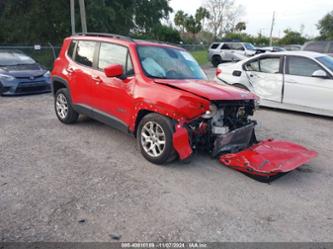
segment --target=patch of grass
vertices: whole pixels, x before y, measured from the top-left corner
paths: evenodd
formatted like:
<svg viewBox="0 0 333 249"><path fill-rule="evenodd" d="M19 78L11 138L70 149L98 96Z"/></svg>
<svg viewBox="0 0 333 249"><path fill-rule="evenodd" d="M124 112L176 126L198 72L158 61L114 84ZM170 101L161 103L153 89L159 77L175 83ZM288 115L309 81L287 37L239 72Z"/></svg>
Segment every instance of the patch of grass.
<svg viewBox="0 0 333 249"><path fill-rule="evenodd" d="M208 64L209 60L208 62L208 51L206 50L201 50L199 51L195 51L191 52L192 56L197 60L200 65L203 65Z"/></svg>

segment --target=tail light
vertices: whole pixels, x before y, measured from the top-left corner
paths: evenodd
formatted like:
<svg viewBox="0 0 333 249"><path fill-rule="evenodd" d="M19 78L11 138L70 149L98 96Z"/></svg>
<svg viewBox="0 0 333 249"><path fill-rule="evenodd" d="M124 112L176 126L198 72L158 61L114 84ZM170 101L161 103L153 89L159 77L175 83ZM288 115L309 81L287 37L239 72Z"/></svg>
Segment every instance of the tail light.
<svg viewBox="0 0 333 249"><path fill-rule="evenodd" d="M217 76L222 73L222 69L218 67L217 66L216 72L216 76Z"/></svg>

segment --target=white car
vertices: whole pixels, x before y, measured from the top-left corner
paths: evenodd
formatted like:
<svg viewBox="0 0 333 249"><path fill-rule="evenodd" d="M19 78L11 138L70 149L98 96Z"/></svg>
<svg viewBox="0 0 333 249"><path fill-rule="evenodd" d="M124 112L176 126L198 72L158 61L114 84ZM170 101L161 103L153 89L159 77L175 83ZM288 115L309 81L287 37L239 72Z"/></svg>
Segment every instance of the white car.
<svg viewBox="0 0 333 249"><path fill-rule="evenodd" d="M235 63L222 64L218 66L216 73L216 80L222 84L224 83L248 90L255 93L261 98L260 105L270 107L305 112L333 117L333 58L323 54L313 52L297 51L285 51L287 52L269 53L261 54L245 60Z"/></svg>

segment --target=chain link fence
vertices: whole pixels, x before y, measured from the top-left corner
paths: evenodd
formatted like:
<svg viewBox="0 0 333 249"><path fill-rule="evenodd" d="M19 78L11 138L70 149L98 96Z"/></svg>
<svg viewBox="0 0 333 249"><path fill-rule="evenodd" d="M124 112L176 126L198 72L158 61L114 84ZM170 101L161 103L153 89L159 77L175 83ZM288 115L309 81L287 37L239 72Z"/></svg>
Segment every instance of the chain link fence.
<svg viewBox="0 0 333 249"><path fill-rule="evenodd" d="M59 46L53 46L52 44L48 44L40 45L41 44L33 45L11 44L1 44L0 46L0 50L16 50L20 51L34 59L37 62L43 66L50 70L52 69L54 60L56 59L60 51L61 47Z"/></svg>
<svg viewBox="0 0 333 249"><path fill-rule="evenodd" d="M50 70L52 69L54 60L57 58L61 48L60 46L55 46L51 44L47 44L39 45L41 44L33 45L11 44L1 44L0 46L0 50L18 50L29 56L35 60L37 62L45 67ZM171 44L173 45L181 47L189 51L190 52L203 51L207 51L208 49L208 45L206 44Z"/></svg>

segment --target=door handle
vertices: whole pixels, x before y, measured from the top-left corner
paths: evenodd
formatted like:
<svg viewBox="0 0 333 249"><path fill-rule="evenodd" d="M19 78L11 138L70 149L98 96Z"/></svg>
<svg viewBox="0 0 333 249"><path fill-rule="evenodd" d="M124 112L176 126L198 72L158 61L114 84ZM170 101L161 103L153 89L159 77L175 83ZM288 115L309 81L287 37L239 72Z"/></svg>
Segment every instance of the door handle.
<svg viewBox="0 0 333 249"><path fill-rule="evenodd" d="M92 76L92 78L96 83L98 86L102 81L102 79L98 76Z"/></svg>

